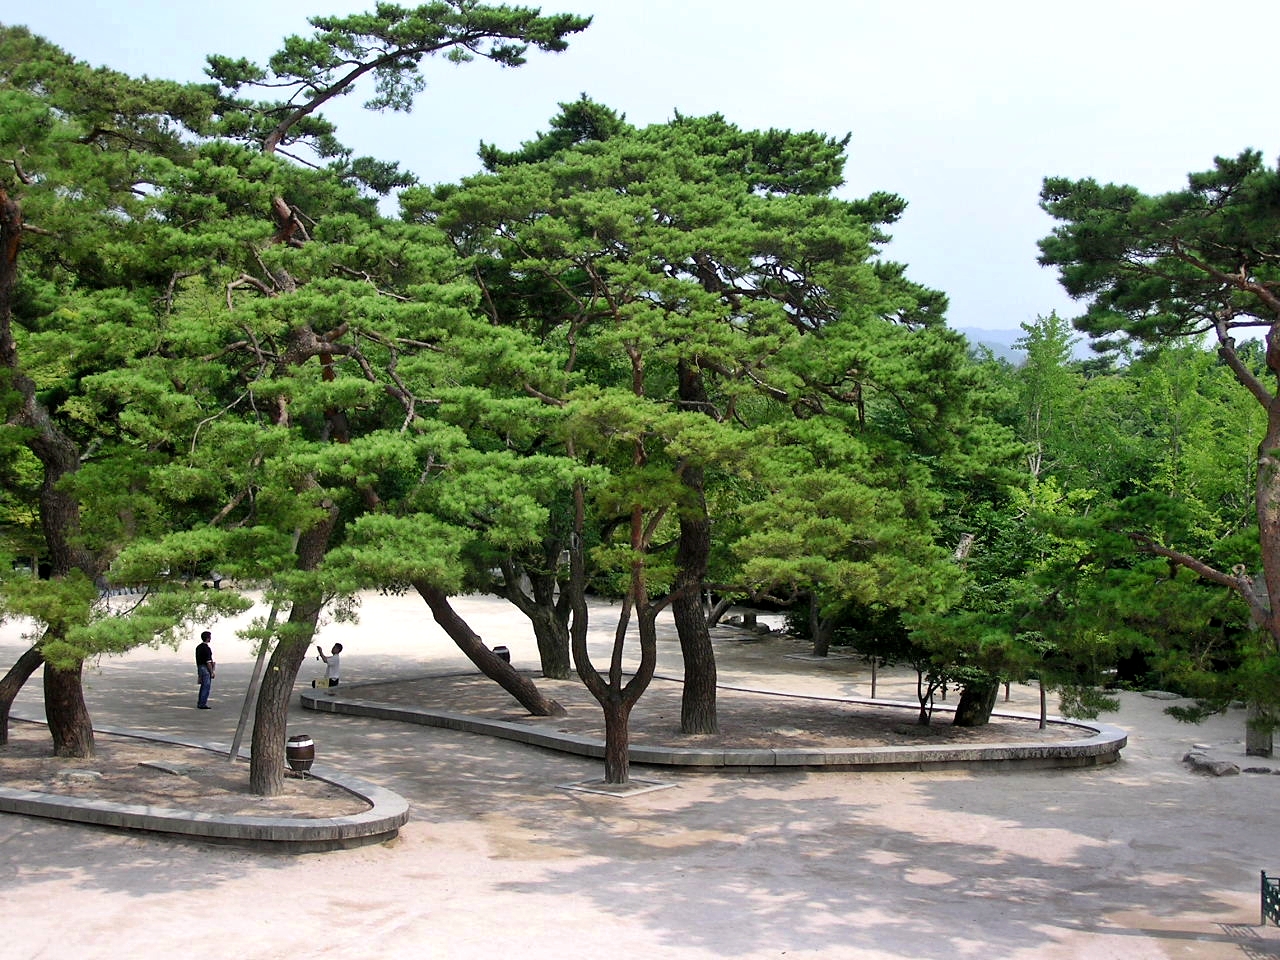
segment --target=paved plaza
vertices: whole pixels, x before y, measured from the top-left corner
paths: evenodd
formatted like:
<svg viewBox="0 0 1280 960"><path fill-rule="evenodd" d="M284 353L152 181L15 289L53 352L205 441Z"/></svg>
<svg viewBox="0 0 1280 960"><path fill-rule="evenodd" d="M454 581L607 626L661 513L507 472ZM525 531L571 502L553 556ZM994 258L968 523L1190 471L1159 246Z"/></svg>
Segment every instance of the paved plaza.
<svg viewBox="0 0 1280 960"><path fill-rule="evenodd" d="M287 856L0 814L0 850L13 878L0 907L7 958L403 957L574 960L610 953L647 958L1125 958L1250 958L1280 956L1280 931L1258 926L1258 872L1280 873L1280 845L1275 828L1280 775L1204 776L1180 762L1196 745L1243 765L1241 712L1191 728L1162 715L1165 702L1124 693L1120 712L1103 718L1129 730L1129 743L1118 765L1072 771L884 773L778 771L754 775L635 767L632 773L674 786L621 799L565 790L563 785L600 776L600 763L453 731L293 710L290 732L311 734L322 763L394 790L409 799L412 817L394 842L347 851ZM87 670L87 696L95 722L229 743L254 658L229 623L212 624L218 672L209 712L194 710L193 637L179 650L141 650ZM326 625L318 640L343 643L343 681L390 679L469 667L416 598L367 595L358 624ZM765 671L722 663L722 681L825 696L869 696L869 670L855 659L815 663L787 658ZM476 597L456 605L488 643L507 645L517 666L537 666L532 633L511 607ZM0 659L9 664L22 649L22 624L0 624ZM881 675L879 695L911 699L913 677ZM594 650L603 651L612 629L608 607L593 607ZM41 714L38 677L18 699L17 714ZM1014 686L1009 709L1035 712L1035 688ZM662 642L659 672L680 673L678 645ZM298 682L307 685L322 664L307 661Z"/></svg>

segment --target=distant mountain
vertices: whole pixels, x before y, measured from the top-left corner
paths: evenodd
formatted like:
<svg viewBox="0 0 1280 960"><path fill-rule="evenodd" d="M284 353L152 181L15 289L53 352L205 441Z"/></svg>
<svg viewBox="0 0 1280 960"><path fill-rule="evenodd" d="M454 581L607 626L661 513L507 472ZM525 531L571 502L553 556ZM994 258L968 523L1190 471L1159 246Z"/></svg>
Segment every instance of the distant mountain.
<svg viewBox="0 0 1280 960"><path fill-rule="evenodd" d="M1013 349L1013 343L1024 335L1020 328L1015 330L968 327L957 327L957 331L965 335L971 344L976 347L985 347L991 350L994 356L1016 365L1020 364L1026 360L1026 352Z"/></svg>
<svg viewBox="0 0 1280 960"><path fill-rule="evenodd" d="M1025 352L1013 349L1013 344L1025 334L1021 329L995 329L971 327L956 327L957 331L965 335L971 344L976 347L981 346L990 349L994 356L1016 365L1023 363L1026 358ZM1078 340L1072 351L1072 358L1076 360L1090 359L1096 356L1088 345L1088 338L1082 335L1077 335Z"/></svg>

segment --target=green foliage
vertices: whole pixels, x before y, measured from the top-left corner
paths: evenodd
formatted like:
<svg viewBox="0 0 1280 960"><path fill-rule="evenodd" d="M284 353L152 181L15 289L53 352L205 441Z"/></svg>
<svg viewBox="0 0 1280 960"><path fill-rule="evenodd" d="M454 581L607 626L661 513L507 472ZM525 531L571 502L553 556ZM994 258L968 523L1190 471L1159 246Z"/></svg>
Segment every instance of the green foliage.
<svg viewBox="0 0 1280 960"><path fill-rule="evenodd" d="M1129 186L1101 185L1092 180L1046 179L1042 193L1042 207L1062 223L1041 243L1042 263L1059 267L1064 285L1073 296L1089 298L1089 308L1079 325L1093 336L1107 338L1123 335L1149 344L1215 329L1222 322L1225 330L1251 326L1271 327L1275 314L1267 296L1257 294L1276 280L1274 262L1280 218L1280 174L1264 165L1260 152L1246 151L1235 158L1216 158L1213 170L1189 176L1187 189L1150 197Z"/></svg>
<svg viewBox="0 0 1280 960"><path fill-rule="evenodd" d="M539 132L534 140L524 143L519 150L508 152L490 144L481 143L479 155L485 169L490 173L497 172L499 168L519 163L535 163L550 159L562 151L590 141L603 141L632 130L625 120L625 116L591 100L583 92L577 101L559 104L561 110L550 122L550 129L546 134Z"/></svg>
<svg viewBox="0 0 1280 960"><path fill-rule="evenodd" d="M565 405L560 440L577 455L611 471L589 488L601 543L593 552L598 589L620 593L637 558L629 512L641 509L650 545L642 555L654 587L672 582L679 521L714 511L716 572L743 591L799 592L822 580L844 597L876 602L945 603L954 569L934 541L938 472L1001 472L990 451L1001 434L972 394L981 371L964 363L963 341L940 326L943 298L908 281L901 267L875 258L905 204L887 194L846 202L830 195L842 180L846 139L786 131L742 131L717 114L638 129L586 97L562 106L549 131L510 154L488 145L481 151L492 174L443 188L406 190L401 199L406 218L447 231L484 287L483 303L494 323L526 332L541 344L539 361L510 369L532 391Z"/></svg>
<svg viewBox="0 0 1280 960"><path fill-rule="evenodd" d="M1253 150L1232 158L1216 158L1213 170L1190 175L1185 189L1151 197L1131 187L1058 179L1046 180L1041 203L1060 223L1041 244L1042 262L1059 268L1067 291L1088 301L1088 310L1078 325L1108 347L1136 343L1146 350L1135 363L1129 394L1132 410L1157 410L1135 451L1136 464L1110 523L1143 551L1189 569L1217 587L1233 589L1238 603L1229 615L1197 622L1237 623L1246 608L1270 640L1250 651L1236 627L1226 645L1234 650L1228 661L1205 668L1193 627L1182 632L1160 669L1183 689L1239 683L1239 689L1273 704L1280 688L1249 684L1247 666L1231 681L1235 661L1267 665L1280 633L1280 612L1271 600L1280 589L1280 546L1273 522L1280 486L1265 451L1277 445L1276 396L1277 355L1251 343L1237 344L1237 335L1261 330L1271 342L1280 313L1276 292L1276 227L1280 220L1280 175ZM1207 333L1217 339L1219 366L1194 342ZM1190 340L1196 345L1170 350L1178 339ZM1263 575L1255 583L1246 573L1260 567Z"/></svg>
<svg viewBox="0 0 1280 960"><path fill-rule="evenodd" d="M373 12L341 16L314 16L308 19L315 31L310 37L288 36L264 68L243 58L209 56L207 72L220 86L219 133L265 145L267 151L304 143L322 157L338 157L334 170L378 190L409 182L392 167L366 158L355 159L334 137L334 127L314 112L335 97L350 93L356 81L368 76L374 89L364 105L370 109L408 111L426 84L421 62L438 54L455 64L481 57L511 68L523 64L529 46L553 53L567 49L567 37L588 27L591 19L567 14L544 16L535 8L484 5L468 0L440 0L410 8L380 2ZM257 102L238 97L247 88L266 88L281 99Z"/></svg>

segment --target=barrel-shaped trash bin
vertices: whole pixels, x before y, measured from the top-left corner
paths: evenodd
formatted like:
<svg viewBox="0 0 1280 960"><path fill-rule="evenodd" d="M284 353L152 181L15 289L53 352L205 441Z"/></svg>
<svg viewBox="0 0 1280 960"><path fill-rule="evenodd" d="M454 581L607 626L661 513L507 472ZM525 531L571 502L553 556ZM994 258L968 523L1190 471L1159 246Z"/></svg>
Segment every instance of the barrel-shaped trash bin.
<svg viewBox="0 0 1280 960"><path fill-rule="evenodd" d="M290 768L297 772L306 772L311 768L315 757L315 749L313 740L308 735L297 735L289 738L286 745L286 759Z"/></svg>

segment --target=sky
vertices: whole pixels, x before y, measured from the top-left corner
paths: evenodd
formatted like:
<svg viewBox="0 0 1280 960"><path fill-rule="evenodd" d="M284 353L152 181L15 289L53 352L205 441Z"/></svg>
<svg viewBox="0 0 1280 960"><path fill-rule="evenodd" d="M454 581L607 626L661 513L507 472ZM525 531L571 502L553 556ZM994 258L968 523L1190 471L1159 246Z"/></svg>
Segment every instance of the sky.
<svg viewBox="0 0 1280 960"><path fill-rule="evenodd" d="M1059 287L1055 271L1037 265L1037 241L1054 227L1037 203L1043 177L1062 176L1132 184L1150 193L1181 189L1188 173L1211 168L1214 159L1254 147L1273 163L1280 153L1270 39L1280 34L1280 2L1237 0L1229 5L1181 0L968 0L546 0L541 10L593 15L593 24L558 55L531 51L528 64L515 70L480 62L458 66L438 60L426 66L428 85L409 114L362 112L358 94L325 114L338 124L338 138L361 154L397 161L427 183L451 182L476 172L481 140L510 150L544 130L560 104L585 93L642 126L674 116L719 113L742 128L810 130L851 138L843 197L892 192L909 202L885 256L907 264L909 278L949 294L952 327L1012 331L1052 311L1071 318L1083 311ZM288 34L310 35L307 16L363 12L374 0L228 0L182 3L171 0L48 0L38 3L0 0L0 23L25 25L80 59L133 74L201 81L205 55L217 53L265 61Z"/></svg>

